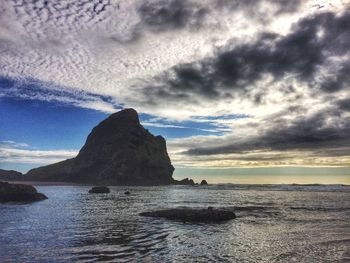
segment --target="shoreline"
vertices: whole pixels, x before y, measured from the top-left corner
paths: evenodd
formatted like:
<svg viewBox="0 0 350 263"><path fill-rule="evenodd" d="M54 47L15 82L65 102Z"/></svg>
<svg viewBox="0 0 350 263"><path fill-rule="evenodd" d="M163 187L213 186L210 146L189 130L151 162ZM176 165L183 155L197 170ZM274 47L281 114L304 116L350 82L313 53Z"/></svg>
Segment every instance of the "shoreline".
<svg viewBox="0 0 350 263"><path fill-rule="evenodd" d="M252 184L245 184L225 183L211 183L211 184L203 186L204 185L179 185L175 184L163 185L162 186L186 186L199 187L222 186L254 186L258 187L275 186L297 186L295 187L302 186L339 186L350 187L350 184L336 184L338 183L330 184L294 184L296 183L290 184L287 183L283 184L258 184L260 183ZM21 184L31 185L46 186L65 186L69 185L78 186L93 186L98 184L89 184L69 182L52 181L28 181L4 180L0 180L1 181L12 183ZM106 185L109 186L118 186L133 187L138 186L145 187L149 186L150 187L159 186L161 185Z"/></svg>

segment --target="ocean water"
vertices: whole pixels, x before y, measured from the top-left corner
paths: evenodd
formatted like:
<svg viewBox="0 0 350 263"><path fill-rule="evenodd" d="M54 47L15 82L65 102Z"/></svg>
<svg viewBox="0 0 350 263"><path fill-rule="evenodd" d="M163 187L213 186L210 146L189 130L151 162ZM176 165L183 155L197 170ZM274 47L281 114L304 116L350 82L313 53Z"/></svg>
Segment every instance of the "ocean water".
<svg viewBox="0 0 350 263"><path fill-rule="evenodd" d="M0 262L140 262L328 262L350 262L350 186L334 185L330 186L324 185L303 186L289 185L215 185L203 187L175 186L153 187L111 187L111 194L88 194L89 186L37 186L38 190L46 194L50 199L30 204L14 205L6 204L0 205ZM137 214L143 211L180 206L191 207L205 207L210 206L226 208L236 212L237 219L219 224L193 224L141 217ZM123 195L126 190L131 192L130 196Z"/></svg>

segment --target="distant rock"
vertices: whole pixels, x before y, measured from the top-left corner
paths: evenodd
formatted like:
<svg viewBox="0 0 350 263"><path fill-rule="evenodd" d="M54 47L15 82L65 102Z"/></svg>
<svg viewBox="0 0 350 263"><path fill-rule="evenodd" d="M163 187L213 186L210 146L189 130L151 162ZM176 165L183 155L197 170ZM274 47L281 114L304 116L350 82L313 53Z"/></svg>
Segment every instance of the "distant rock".
<svg viewBox="0 0 350 263"><path fill-rule="evenodd" d="M26 175L28 180L41 181L59 181L79 183L85 183L113 185L168 185L174 182L172 175L174 170L167 152L165 139L160 136L154 136L140 124L137 112L133 109L126 109L111 115L95 127L88 136L85 144L79 152L79 154L74 158L50 165L30 170Z"/></svg>
<svg viewBox="0 0 350 263"><path fill-rule="evenodd" d="M170 220L174 220L188 222L220 222L229 220L237 218L234 212L220 209L215 209L212 207L208 207L208 209L201 209L181 208L177 208L161 210L148 212L144 212L139 214L141 216L149 217L164 218Z"/></svg>
<svg viewBox="0 0 350 263"><path fill-rule="evenodd" d="M47 199L47 197L43 194L42 193L38 193L36 189L32 186L31 185L17 184L12 184L5 182L0 182L0 203L11 202L30 202L39 201Z"/></svg>
<svg viewBox="0 0 350 263"><path fill-rule="evenodd" d="M89 193L110 193L110 189L108 187L104 186L95 186L97 187L92 187L89 191Z"/></svg>
<svg viewBox="0 0 350 263"><path fill-rule="evenodd" d="M130 193L131 192L127 191L123 193L126 195L130 195Z"/></svg>
<svg viewBox="0 0 350 263"><path fill-rule="evenodd" d="M179 181L174 181L173 184L178 185L195 185L194 181L192 179L186 178L184 179L183 179Z"/></svg>
<svg viewBox="0 0 350 263"><path fill-rule="evenodd" d="M206 180L202 180L200 184L201 185L208 185L207 181Z"/></svg>
<svg viewBox="0 0 350 263"><path fill-rule="evenodd" d="M15 181L22 180L24 177L22 173L12 170L6 170L0 169L0 180L7 181Z"/></svg>

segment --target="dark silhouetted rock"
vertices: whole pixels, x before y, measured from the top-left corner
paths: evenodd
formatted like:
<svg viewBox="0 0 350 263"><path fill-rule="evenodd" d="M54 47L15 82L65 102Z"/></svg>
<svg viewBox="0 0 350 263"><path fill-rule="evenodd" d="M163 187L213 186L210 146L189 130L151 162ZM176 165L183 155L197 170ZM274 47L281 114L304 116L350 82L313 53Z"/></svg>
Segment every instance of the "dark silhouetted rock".
<svg viewBox="0 0 350 263"><path fill-rule="evenodd" d="M26 175L30 180L53 181L61 181L81 183L94 183L110 185L166 185L171 184L175 181L172 177L174 168L171 164L167 151L165 139L160 136L154 136L140 124L137 112L132 109L125 109L110 116L94 128L88 136L85 144L75 158L50 165L30 170Z"/></svg>
<svg viewBox="0 0 350 263"><path fill-rule="evenodd" d="M200 184L201 185L208 185L207 181L206 180L202 180Z"/></svg>
<svg viewBox="0 0 350 263"><path fill-rule="evenodd" d="M0 169L0 180L7 181L18 181L23 179L24 177L22 173L12 170L6 170Z"/></svg>
<svg viewBox="0 0 350 263"><path fill-rule="evenodd" d="M175 220L187 222L218 222L230 220L236 218L235 214L234 212L220 209L213 209L211 206L207 209L202 209L180 208L168 209L155 211L147 212L140 213L141 216L163 218L170 220Z"/></svg>
<svg viewBox="0 0 350 263"><path fill-rule="evenodd" d="M25 176L28 180L39 181L49 181L64 182L68 182L73 181L71 177L70 171L74 161L74 158L70 159L68 159L60 162L45 166L44 166L30 170Z"/></svg>
<svg viewBox="0 0 350 263"><path fill-rule="evenodd" d="M110 189L108 187L104 186L95 186L97 187L92 187L89 191L89 193L110 193Z"/></svg>
<svg viewBox="0 0 350 263"><path fill-rule="evenodd" d="M178 185L195 185L194 181L192 179L186 178L184 179L183 179L179 181L174 180L173 184Z"/></svg>
<svg viewBox="0 0 350 263"><path fill-rule="evenodd" d="M5 182L0 182L0 201L1 203L8 202L31 202L43 200L48 198L43 194L41 193L38 193L36 189L32 186L31 185L17 184L12 184Z"/></svg>
<svg viewBox="0 0 350 263"><path fill-rule="evenodd" d="M126 195L130 195L130 193L131 192L127 191L123 193Z"/></svg>

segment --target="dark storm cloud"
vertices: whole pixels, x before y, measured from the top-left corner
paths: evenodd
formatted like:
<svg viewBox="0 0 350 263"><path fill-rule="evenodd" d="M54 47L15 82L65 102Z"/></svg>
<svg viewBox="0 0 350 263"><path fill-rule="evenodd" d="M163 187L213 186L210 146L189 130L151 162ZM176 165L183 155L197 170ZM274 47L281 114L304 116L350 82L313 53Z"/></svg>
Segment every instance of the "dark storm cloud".
<svg viewBox="0 0 350 263"><path fill-rule="evenodd" d="M328 110L316 114L310 117L306 118L302 116L292 121L284 119L282 116L274 120L270 121L271 127L266 131L262 131L261 135L254 138L250 138L248 141L244 141L232 143L228 143L224 146L207 148L196 148L188 150L185 154L192 155L209 155L235 153L244 153L257 150L281 150L285 151L292 150L309 150L342 148L347 148L343 155L349 155L350 147L350 139L349 135L350 127L350 118L342 116L342 112L335 110ZM329 124L329 119L339 118L341 120L335 124ZM339 154L338 150L334 152L330 151L326 156L331 156L335 153Z"/></svg>
<svg viewBox="0 0 350 263"><path fill-rule="evenodd" d="M350 111L350 98L346 98L348 99L339 100L337 103L340 109L346 111Z"/></svg>
<svg viewBox="0 0 350 263"><path fill-rule="evenodd" d="M205 146L191 149L183 153L190 155L210 155L235 153L240 154L256 151L311 151L315 157L321 155L325 157L348 156L350 152L350 119L346 113L350 107L349 99L337 99L337 91L348 91L350 81L350 63L348 55L350 39L350 13L346 12L338 16L332 13L323 13L302 19L293 26L291 32L284 36L267 33L262 33L255 42L228 47L218 51L216 56L194 63L177 65L156 80L156 84L147 88L147 92L156 95L160 95L159 91L166 95L168 100L172 98L175 100L195 97L210 100L223 98L229 95L238 95L252 98L255 103L262 103L268 87L254 84L266 75L272 76L273 81L277 83L284 83L285 93L296 93L294 87L285 82L284 78L289 76L306 85L315 96L323 94L325 102L330 98L335 98L335 105L328 107L326 106L311 115L301 106L291 106L284 112L280 112L263 120L262 124L257 125L256 129L263 127L257 136L249 136L245 139L232 141L228 139L220 146L214 147ZM291 112L298 117L286 118ZM282 103L290 103L287 99ZM330 93L335 95L326 95Z"/></svg>
<svg viewBox="0 0 350 263"><path fill-rule="evenodd" d="M204 17L208 13L208 9L200 6L196 4L189 1L177 0L164 1L157 1L153 2L147 1L143 3L139 9L139 13L141 17L143 24L155 31L159 31L175 29L179 29L183 28L187 26L194 27L199 27Z"/></svg>
<svg viewBox="0 0 350 263"><path fill-rule="evenodd" d="M284 13L296 12L300 4L300 0L282 0L278 1L270 0L247 0L243 1L237 0L218 0L203 4L201 1L175 0L159 0L157 1L145 1L140 7L138 11L143 25L155 32L160 32L166 30L174 30L188 27L197 29L201 27L207 16L217 17L224 11L232 13L242 11L250 18L255 18L257 17L264 20L270 20L272 15L278 15ZM266 5L277 7L272 13Z"/></svg>
<svg viewBox="0 0 350 263"><path fill-rule="evenodd" d="M321 89L324 91L329 92L333 92L341 90L345 88L349 88L350 78L350 61L346 61L346 62L341 64L337 66L336 71L333 75L325 79L321 84Z"/></svg>
<svg viewBox="0 0 350 263"><path fill-rule="evenodd" d="M192 63L180 64L156 78L151 85L145 88L145 93L160 99L165 98L179 99L194 95L204 98L211 99L226 97L237 92L245 92L266 74L271 75L276 81L293 74L296 79L307 84L312 88L328 92L334 92L346 88L349 81L349 58L345 57L348 51L350 40L350 12L337 16L333 13L324 13L311 17L304 18L295 24L291 32L285 36L281 36L267 32L260 35L256 41L232 47L228 46L218 51L216 56ZM321 68L336 71L331 78L317 78ZM330 63L329 58L346 58L345 62ZM254 99L258 102L262 100L263 91L259 91L259 98Z"/></svg>

